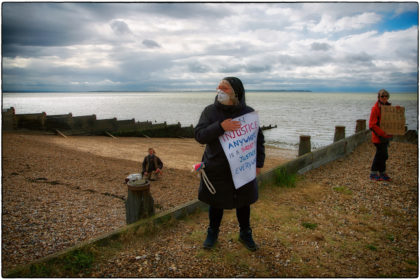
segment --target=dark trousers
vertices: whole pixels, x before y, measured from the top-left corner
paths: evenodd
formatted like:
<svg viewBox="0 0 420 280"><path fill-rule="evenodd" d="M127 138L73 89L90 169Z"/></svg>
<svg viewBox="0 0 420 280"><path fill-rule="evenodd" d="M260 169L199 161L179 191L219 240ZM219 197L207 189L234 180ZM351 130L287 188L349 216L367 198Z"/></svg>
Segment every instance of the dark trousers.
<svg viewBox="0 0 420 280"><path fill-rule="evenodd" d="M236 213L239 224L241 230L250 228L250 207L249 205L241 208L236 208ZM223 215L224 209L216 208L215 208L211 206L209 208L209 214L210 228L212 228L218 230L220 226Z"/></svg>
<svg viewBox="0 0 420 280"><path fill-rule="evenodd" d="M379 171L380 173L385 172L386 168L386 161L388 158L388 147L389 143L384 143L376 144L375 142L376 149L376 153L372 164L371 171Z"/></svg>

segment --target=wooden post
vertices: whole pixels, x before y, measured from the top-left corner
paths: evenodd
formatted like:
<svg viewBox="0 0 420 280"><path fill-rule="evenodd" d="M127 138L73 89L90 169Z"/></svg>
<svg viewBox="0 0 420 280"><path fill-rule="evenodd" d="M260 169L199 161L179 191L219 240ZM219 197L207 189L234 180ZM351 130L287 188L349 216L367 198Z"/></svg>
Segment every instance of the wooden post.
<svg viewBox="0 0 420 280"><path fill-rule="evenodd" d="M336 126L335 129L334 142L336 142L340 140L345 138L345 126Z"/></svg>
<svg viewBox="0 0 420 280"><path fill-rule="evenodd" d="M362 119L358 119L360 120L357 120L356 126L355 133L361 132L366 130L366 120Z"/></svg>
<svg viewBox="0 0 420 280"><path fill-rule="evenodd" d="M126 202L126 223L129 224L136 222L140 219L149 217L154 215L154 202L153 198L150 193L150 184L147 180L146 183L138 186L134 185L129 182L127 183L128 189L128 196Z"/></svg>
<svg viewBox="0 0 420 280"><path fill-rule="evenodd" d="M298 156L300 156L307 153L311 152L311 144L310 140L311 136L306 135L302 135L300 136L299 151Z"/></svg>

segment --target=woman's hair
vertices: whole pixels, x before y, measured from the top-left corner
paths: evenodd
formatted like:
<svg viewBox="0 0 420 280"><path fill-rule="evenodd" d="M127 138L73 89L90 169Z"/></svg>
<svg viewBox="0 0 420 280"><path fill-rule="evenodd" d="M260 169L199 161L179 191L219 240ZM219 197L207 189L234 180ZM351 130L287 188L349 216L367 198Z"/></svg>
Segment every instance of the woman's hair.
<svg viewBox="0 0 420 280"><path fill-rule="evenodd" d="M384 89L382 89L378 91L378 100L380 98L382 94L384 94L388 95L388 99L390 96L389 92Z"/></svg>
<svg viewBox="0 0 420 280"><path fill-rule="evenodd" d="M149 148L148 151L152 150L153 152L153 154L155 154L155 150L153 148Z"/></svg>
<svg viewBox="0 0 420 280"><path fill-rule="evenodd" d="M244 98L245 90L241 80L239 78L233 77L226 77L222 79L226 81L227 81L231 86L238 100L242 100Z"/></svg>

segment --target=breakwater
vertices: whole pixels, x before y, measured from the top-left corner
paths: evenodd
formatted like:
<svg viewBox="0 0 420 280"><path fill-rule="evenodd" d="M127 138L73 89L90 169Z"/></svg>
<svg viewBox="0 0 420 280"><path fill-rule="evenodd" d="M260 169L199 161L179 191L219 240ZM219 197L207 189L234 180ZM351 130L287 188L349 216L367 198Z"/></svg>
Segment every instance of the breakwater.
<svg viewBox="0 0 420 280"><path fill-rule="evenodd" d="M12 107L2 111L2 124L3 130L20 130L22 129L51 132L55 132L59 131L65 135L107 135L111 134L115 136L155 137L179 137L190 138L194 137L194 129L192 125L183 128L180 123L175 124L159 123L153 123L150 121L139 122L134 119L126 120L117 120L117 118L107 119L97 119L95 115L73 116L72 113L60 115L48 115L44 112L31 114L16 114L15 109Z"/></svg>
<svg viewBox="0 0 420 280"><path fill-rule="evenodd" d="M135 121L135 119L123 120L117 120L117 118L105 119L97 119L95 115L73 116L72 113L57 115L48 115L44 112L40 113L24 114L16 114L15 109L12 107L2 111L2 126L3 130L21 130L21 129L59 133L63 135L86 135L110 135L124 137L166 137L173 138L177 137L186 138L194 138L194 129L192 124L189 126L183 126L179 123L175 124L167 124L167 122L159 123L153 123L150 121ZM277 126L270 125L261 127L262 130L276 128Z"/></svg>

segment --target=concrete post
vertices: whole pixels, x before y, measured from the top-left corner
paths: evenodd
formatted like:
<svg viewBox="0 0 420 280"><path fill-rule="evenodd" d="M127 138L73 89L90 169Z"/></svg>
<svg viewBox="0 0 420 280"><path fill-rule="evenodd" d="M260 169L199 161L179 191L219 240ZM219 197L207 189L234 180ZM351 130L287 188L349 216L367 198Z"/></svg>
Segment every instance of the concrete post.
<svg viewBox="0 0 420 280"><path fill-rule="evenodd" d="M150 193L150 183L147 181L146 183L138 186L127 183L128 189L128 194L126 202L126 223L129 224L136 222L140 219L149 217L154 215L154 202L153 198Z"/></svg>
<svg viewBox="0 0 420 280"><path fill-rule="evenodd" d="M340 140L345 138L345 126L336 126L335 129L334 142L336 142Z"/></svg>
<svg viewBox="0 0 420 280"><path fill-rule="evenodd" d="M356 126L355 133L361 132L366 130L366 120L362 119L358 119L360 120L357 120Z"/></svg>
<svg viewBox="0 0 420 280"><path fill-rule="evenodd" d="M311 136L305 135L301 135L300 138L299 149L298 156L300 156L307 153L311 152L311 142L310 140Z"/></svg>

